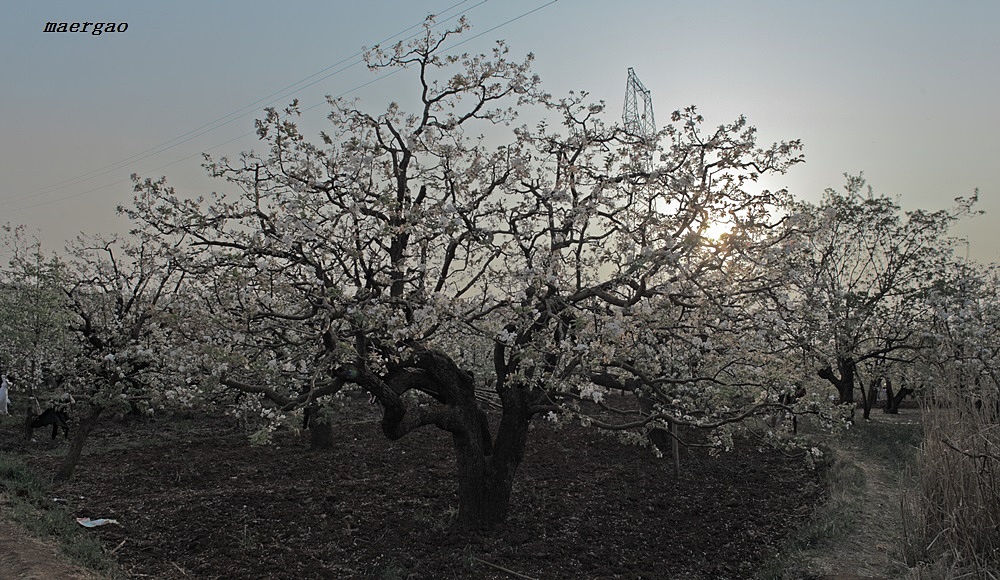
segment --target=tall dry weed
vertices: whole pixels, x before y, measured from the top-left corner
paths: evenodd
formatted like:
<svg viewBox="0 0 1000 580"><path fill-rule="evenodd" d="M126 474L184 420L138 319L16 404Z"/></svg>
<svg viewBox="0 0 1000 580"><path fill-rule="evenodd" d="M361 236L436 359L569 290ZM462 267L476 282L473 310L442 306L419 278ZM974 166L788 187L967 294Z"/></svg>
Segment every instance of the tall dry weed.
<svg viewBox="0 0 1000 580"><path fill-rule="evenodd" d="M903 505L907 556L911 565L919 564L938 570L948 570L947 578L974 577L1000 579L1000 397L996 388L972 397L966 389L939 389L933 402L927 401L923 410L925 440L918 463L920 486L916 497L904 496Z"/></svg>

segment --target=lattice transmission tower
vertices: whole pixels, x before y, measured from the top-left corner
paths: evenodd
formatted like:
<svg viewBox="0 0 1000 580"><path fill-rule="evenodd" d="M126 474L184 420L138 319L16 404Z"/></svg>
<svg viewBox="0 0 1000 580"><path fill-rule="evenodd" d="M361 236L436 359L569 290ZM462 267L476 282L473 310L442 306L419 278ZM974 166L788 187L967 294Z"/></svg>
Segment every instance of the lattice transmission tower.
<svg viewBox="0 0 1000 580"><path fill-rule="evenodd" d="M625 96L623 117L624 127L627 132L642 139L651 145L656 129L650 92L637 77L633 68L629 66Z"/></svg>

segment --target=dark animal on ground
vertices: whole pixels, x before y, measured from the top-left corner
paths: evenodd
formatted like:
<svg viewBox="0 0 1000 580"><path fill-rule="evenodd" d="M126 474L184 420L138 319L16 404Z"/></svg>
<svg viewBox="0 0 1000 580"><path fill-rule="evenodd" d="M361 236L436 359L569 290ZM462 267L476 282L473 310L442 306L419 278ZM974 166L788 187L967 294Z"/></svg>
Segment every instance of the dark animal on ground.
<svg viewBox="0 0 1000 580"><path fill-rule="evenodd" d="M65 436L68 440L69 427L68 426L68 414L64 411L58 410L54 408L48 408L37 417L34 420L31 424L32 431L36 428L52 425L52 440L57 439L58 431L62 427Z"/></svg>

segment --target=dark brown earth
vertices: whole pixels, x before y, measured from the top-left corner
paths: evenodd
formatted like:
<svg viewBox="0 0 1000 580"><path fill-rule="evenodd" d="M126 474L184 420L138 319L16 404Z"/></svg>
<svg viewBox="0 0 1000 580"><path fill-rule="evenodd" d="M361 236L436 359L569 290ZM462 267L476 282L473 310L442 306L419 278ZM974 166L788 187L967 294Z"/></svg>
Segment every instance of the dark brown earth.
<svg viewBox="0 0 1000 580"><path fill-rule="evenodd" d="M820 494L819 476L800 460L749 445L716 457L695 449L682 450L682 476L675 478L669 461L654 459L646 449L624 445L591 429L572 427L557 430L542 422L532 432L526 458L519 471L509 523L493 533L469 535L449 527L457 506L450 435L434 429L421 430L395 443L386 440L372 419L335 427L336 447L328 451L310 451L303 435L279 431L272 446L251 446L232 420L187 419L172 421L161 419L102 424L92 436L73 481L52 493L68 500L69 517L115 518L121 523L86 530L100 539L130 577L177 578L499 578L749 578L767 560L775 557L784 539L809 515ZM26 453L42 473L53 473L65 443L12 443L16 433L3 431L0 452Z"/></svg>

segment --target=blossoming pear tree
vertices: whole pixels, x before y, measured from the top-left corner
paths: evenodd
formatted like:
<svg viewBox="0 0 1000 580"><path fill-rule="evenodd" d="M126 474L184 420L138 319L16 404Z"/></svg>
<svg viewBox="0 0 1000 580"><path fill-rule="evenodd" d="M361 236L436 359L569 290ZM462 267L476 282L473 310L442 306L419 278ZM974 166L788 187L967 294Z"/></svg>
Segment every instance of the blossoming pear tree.
<svg viewBox="0 0 1000 580"><path fill-rule="evenodd" d="M460 527L488 528L504 521L533 417L583 421L639 436L652 427L674 421L709 428L738 423L781 406L778 396L789 384L772 328L778 310L772 297L779 282L770 276L765 255L782 242L774 209L785 193L762 191L755 183L762 174L782 172L802 158L797 140L759 148L755 129L742 118L709 130L694 107L678 111L653 140L604 122L604 105L588 103L586 92L555 98L543 92L528 58L513 61L502 41L488 55L452 54L445 48L468 24L439 33L431 19L416 41L368 50L366 59L372 71L410 73L415 91L375 113L350 100L330 99L330 127L315 144L301 130L297 102L282 110L269 109L256 128L266 151L244 153L236 160L207 158L206 169L226 183L226 191L192 199L179 194L162 179L135 178L136 204L121 209L147 231L155 231L174 261L199 280L202 323L218 329L188 343L206 353L196 371L219 386L255 395L280 420L306 408L323 410L333 395L353 387L370 393L384 409L380 429L392 440L429 425L451 433L456 459ZM610 390L644 402L626 409L607 403ZM707 233L716 222L726 223L730 234L715 239ZM519 113L545 119L531 125L515 125Z"/></svg>
<svg viewBox="0 0 1000 580"><path fill-rule="evenodd" d="M820 203L796 202L790 211L803 238L800 250L789 256L788 282L797 323L789 327L809 356L818 362L818 374L836 388L840 403L854 403L856 387L862 390L866 419L880 385L912 363L926 344L923 337L931 322L931 313L925 300L930 289L943 283L955 242L949 236L949 228L958 220L973 213L976 197L956 199L955 208L935 211L917 210L904 212L895 200L872 190L861 175L849 176L843 192L828 189Z"/></svg>
<svg viewBox="0 0 1000 580"><path fill-rule="evenodd" d="M165 311L170 300L183 284L184 273L166 256L159 253L160 245L148 243L142 235L108 238L96 235L78 238L68 246L62 283L68 317L66 325L74 340L75 351L65 364L60 386L88 411L81 418L66 456L56 476L60 480L70 479L77 463L86 440L101 414L108 410L113 412L150 411L168 404L177 389L178 376L170 371L169 356L171 338L162 324L161 313Z"/></svg>
<svg viewBox="0 0 1000 580"><path fill-rule="evenodd" d="M926 296L926 301L932 313L932 322L926 332L925 339L929 347L921 358L916 372L922 375L927 383L926 394L930 400L964 400L988 412L997 413L997 401L1000 395L1000 304L997 300L997 290L1000 286L1000 275L996 264L984 265L956 258L943 273L941 284L936 284Z"/></svg>
<svg viewBox="0 0 1000 580"><path fill-rule="evenodd" d="M30 438L30 423L39 411L37 400L45 402L57 395L50 379L61 371L74 352L72 340L66 326L69 314L65 308L62 281L65 270L62 261L53 254L44 250L40 241L29 234L24 226L4 225L2 232L3 247L10 260L0 268L0 371L9 377L15 391L9 396L17 403L13 407L25 420L25 437Z"/></svg>

